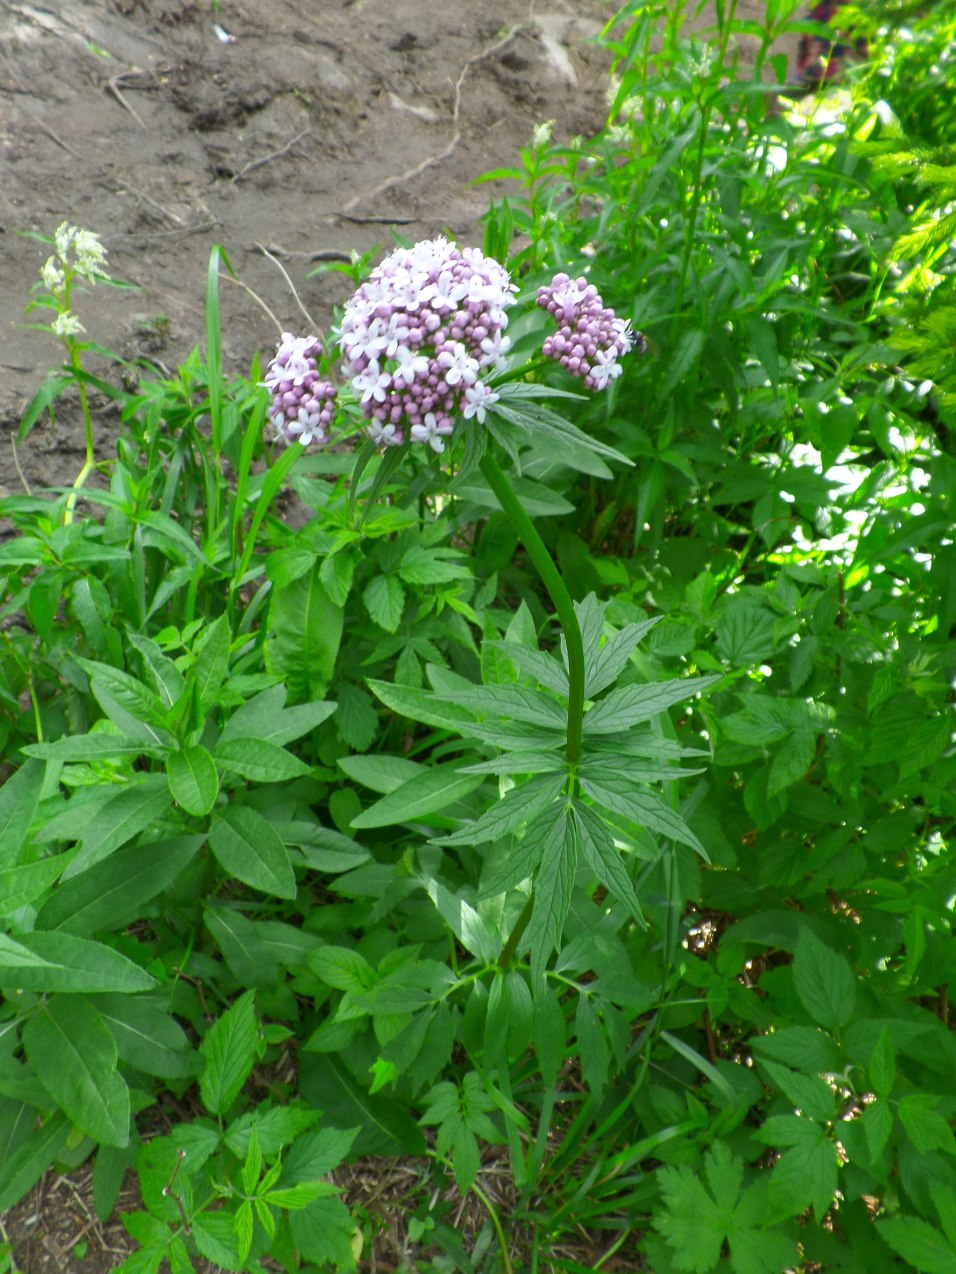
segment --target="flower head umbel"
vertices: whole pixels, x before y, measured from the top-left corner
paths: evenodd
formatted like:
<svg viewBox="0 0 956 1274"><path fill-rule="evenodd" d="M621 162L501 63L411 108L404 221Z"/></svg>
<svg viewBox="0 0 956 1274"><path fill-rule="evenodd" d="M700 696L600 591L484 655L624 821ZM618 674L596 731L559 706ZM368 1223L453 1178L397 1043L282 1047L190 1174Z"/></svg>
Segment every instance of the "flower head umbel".
<svg viewBox="0 0 956 1274"><path fill-rule="evenodd" d="M644 348L643 336L631 332L627 321L617 317L611 309L605 306L595 286L584 277L572 279L565 273L554 275L551 285L540 287L536 303L551 314L558 326L557 333L546 338L543 347L543 354L556 360L571 374L581 379L587 388L598 391L605 389L612 379L620 375L623 368L617 360L635 346Z"/></svg>
<svg viewBox="0 0 956 1274"><path fill-rule="evenodd" d="M508 347L506 308L513 303L516 288L502 265L473 248L460 249L442 237L395 250L371 274L344 307L340 341L345 370L360 400L370 436L377 442L396 444L403 442L406 428L412 440L426 443L437 452L443 451L457 411L482 423L487 409L498 399L481 375L501 366Z"/></svg>
<svg viewBox="0 0 956 1274"><path fill-rule="evenodd" d="M285 332L277 352L269 367L263 382L272 395L270 417L277 434L288 444L298 441L305 445L325 442L335 408L336 389L332 383L322 377L317 369L317 359L321 356L322 346L316 336L297 337Z"/></svg>
<svg viewBox="0 0 956 1274"><path fill-rule="evenodd" d="M91 232L69 224L64 221L56 230L54 238L57 254L63 266L92 282L105 275L106 252L97 235ZM52 265L53 258L46 265Z"/></svg>

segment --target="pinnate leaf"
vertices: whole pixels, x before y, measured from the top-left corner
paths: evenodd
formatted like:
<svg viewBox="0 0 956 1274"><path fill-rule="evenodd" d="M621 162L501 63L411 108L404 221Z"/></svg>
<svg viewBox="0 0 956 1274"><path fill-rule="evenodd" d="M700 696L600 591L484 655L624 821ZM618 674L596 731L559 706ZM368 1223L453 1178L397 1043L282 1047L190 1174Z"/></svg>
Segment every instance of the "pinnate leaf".
<svg viewBox="0 0 956 1274"><path fill-rule="evenodd" d="M419 776L406 782L383 797L354 818L351 825L356 828L377 828L425 818L443 809L466 796L483 782L483 776L462 775L455 765L434 766Z"/></svg>
<svg viewBox="0 0 956 1274"><path fill-rule="evenodd" d="M674 704L680 702L705 689L720 679L717 674L655 683L627 686L616 689L600 700L586 713L584 720L584 733L591 736L615 733L629 729L635 725L652 719Z"/></svg>
<svg viewBox="0 0 956 1274"><path fill-rule="evenodd" d="M562 811L562 815L554 830L558 834L544 842L540 865L535 880L534 907L525 940L531 949L533 977L536 983L543 979L546 962L552 951L559 946L565 922L570 906L572 889L577 865L579 848L577 827L566 811Z"/></svg>

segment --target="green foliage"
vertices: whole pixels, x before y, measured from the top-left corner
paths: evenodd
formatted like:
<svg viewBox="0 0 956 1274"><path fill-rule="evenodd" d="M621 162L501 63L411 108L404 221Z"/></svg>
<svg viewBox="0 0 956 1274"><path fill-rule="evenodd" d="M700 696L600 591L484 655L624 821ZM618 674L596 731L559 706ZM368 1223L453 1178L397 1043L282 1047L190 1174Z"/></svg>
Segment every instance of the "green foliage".
<svg viewBox="0 0 956 1274"><path fill-rule="evenodd" d="M404 450L268 454L260 380L223 377L215 250L207 279L206 354L120 390L116 455L83 490L0 500L13 534L0 549L0 1210L14 1206L52 1164L66 1169L95 1153L96 1207L107 1217L132 1165L143 1203L123 1221L138 1247L122 1270L190 1269L199 1256L224 1269L351 1269L383 1224L371 1204L347 1207L329 1173L358 1156L416 1157L406 1232L428 1270L611 1268L776 1274L782 1269L954 1270L956 1253L951 1029L956 607L951 119L952 4L872 36L873 63L830 95L766 104L785 76L772 45L798 7L771 3L764 24L742 23L721 5L707 45L683 37L683 5L628 4L604 33L615 61L606 129L565 148L538 134L513 173L518 190L486 216L486 246L522 269L513 363L485 428L468 421L444 458ZM558 269L588 277L649 339L606 395L583 397L537 355L545 323L534 290ZM41 389L23 419L24 435L56 399L92 382L74 361ZM448 1191L475 1195L488 1221L465 1239ZM509 1218L499 1216L488 1176L509 1173Z"/></svg>

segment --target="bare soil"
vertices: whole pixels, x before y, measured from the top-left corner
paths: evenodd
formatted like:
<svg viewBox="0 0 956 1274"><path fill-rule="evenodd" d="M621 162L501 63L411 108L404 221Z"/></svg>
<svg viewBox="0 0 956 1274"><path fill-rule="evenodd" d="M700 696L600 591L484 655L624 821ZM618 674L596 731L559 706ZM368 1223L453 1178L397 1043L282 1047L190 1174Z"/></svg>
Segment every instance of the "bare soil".
<svg viewBox="0 0 956 1274"><path fill-rule="evenodd" d="M102 236L113 277L138 284L140 291L90 290L75 305L91 339L128 357L147 356L173 367L202 338L204 272L212 244L222 243L239 278L262 298L282 325L299 330L305 325L290 287L262 248L281 261L304 304L320 325L348 285L338 274L308 277L320 259L392 244L391 229L412 240L446 232L463 242L478 242L489 190L469 184L482 172L515 162L537 123L554 118L560 139L592 131L601 123L608 56L591 41L613 9L597 0L470 0L465 4L418 0L6 0L0 7L0 322L0 494L20 488L7 431L14 428L26 403L61 356L53 337L23 328L22 309L49 250L19 232L50 234L64 218ZM224 364L232 373L247 371L254 351L270 352L279 333L248 293L223 283ZM67 411L62 424L37 430L19 453L24 476L32 485L71 481L82 460L80 432ZM102 421L104 452L109 455L109 420Z"/></svg>

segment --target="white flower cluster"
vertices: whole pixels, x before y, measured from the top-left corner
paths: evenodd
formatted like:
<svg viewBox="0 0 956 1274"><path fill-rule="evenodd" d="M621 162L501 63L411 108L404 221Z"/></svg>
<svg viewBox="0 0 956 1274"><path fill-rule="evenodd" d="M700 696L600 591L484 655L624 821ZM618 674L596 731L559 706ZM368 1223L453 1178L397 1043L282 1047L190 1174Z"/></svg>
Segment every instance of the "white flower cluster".
<svg viewBox="0 0 956 1274"><path fill-rule="evenodd" d="M56 230L54 240L58 256L63 266L71 268L73 272L93 282L105 273L106 251L96 235L89 231L70 225L64 221ZM46 266L50 266L53 262L52 256Z"/></svg>
<svg viewBox="0 0 956 1274"><path fill-rule="evenodd" d="M95 283L98 278L105 278L106 253L97 236L91 232L68 224L65 220L57 229L54 236L56 255L51 255L40 269L43 285L52 293L60 311L51 326L52 333L62 339L81 335L85 330L76 315L69 311L69 282L77 275Z"/></svg>
<svg viewBox="0 0 956 1274"><path fill-rule="evenodd" d="M85 329L75 314L66 311L58 314L52 325L53 333L60 338L80 335L85 332Z"/></svg>
<svg viewBox="0 0 956 1274"><path fill-rule="evenodd" d="M345 371L361 401L371 439L384 444L401 444L406 425L411 438L442 452L456 412L483 423L487 408L498 399L480 375L488 369L500 369L510 343L505 334L508 307L516 290L503 266L474 248L459 249L443 237L396 250L371 273L345 306L340 338Z"/></svg>
<svg viewBox="0 0 956 1274"><path fill-rule="evenodd" d="M288 444L298 441L304 445L326 442L328 428L334 415L336 394L335 386L318 372L317 360L323 350L316 336L297 337L286 332L262 382L272 395L270 417L277 434Z"/></svg>

